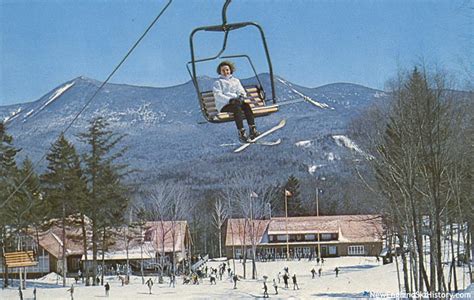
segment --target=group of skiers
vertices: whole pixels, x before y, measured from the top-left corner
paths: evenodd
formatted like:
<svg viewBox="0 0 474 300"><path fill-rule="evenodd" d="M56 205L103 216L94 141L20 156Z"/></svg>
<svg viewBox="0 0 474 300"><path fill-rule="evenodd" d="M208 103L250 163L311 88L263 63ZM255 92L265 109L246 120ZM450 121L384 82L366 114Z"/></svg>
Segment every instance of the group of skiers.
<svg viewBox="0 0 474 300"><path fill-rule="evenodd" d="M279 284L281 284L281 278L283 280L285 290L289 288L289 280L292 279L293 286L293 290L299 290L296 274L294 273L291 277L288 267L284 267L283 272L278 272L276 279L273 279L272 285L275 291L275 295L278 295ZM221 281L223 273L227 271L229 280L230 278L234 284L233 288L237 290L237 281L239 281L239 277L233 273L230 267L226 269L226 263L224 262L218 268L210 268L209 276L211 285L216 285L217 275L218 273ZM187 284L192 281L195 284L199 284L199 277L196 272L191 274L191 278L184 275L183 284ZM264 275L263 288L263 298L269 298L267 282L268 277ZM149 294L152 294L152 288L154 283L151 277L145 283L149 290ZM110 286L108 282L104 285L106 298L109 296ZM74 285L71 285L71 289L67 289L71 296L71 300L73 300L74 290ZM310 271L314 280L316 272L314 267ZM337 278L340 270L337 266L334 271ZM318 270L319 277L323 276L321 266ZM207 276L209 270L206 265L204 271ZM170 285L174 281L174 277L170 277Z"/></svg>
<svg viewBox="0 0 474 300"><path fill-rule="evenodd" d="M273 279L273 284L272 284L275 291L275 295L278 295L278 290L279 286L277 286L281 283L281 279L283 279L284 287L285 288L289 288L289 282L290 276L289 269L290 268L286 267L283 270L283 276L282 276L280 271L277 275L277 279ZM263 295L264 299L269 297L268 291L268 287L266 282L267 278L268 277L264 276L263 289ZM299 290L299 286L298 286L296 274L294 274L291 277L293 284L293 290ZM276 281L278 278L278 284L277 283Z"/></svg>

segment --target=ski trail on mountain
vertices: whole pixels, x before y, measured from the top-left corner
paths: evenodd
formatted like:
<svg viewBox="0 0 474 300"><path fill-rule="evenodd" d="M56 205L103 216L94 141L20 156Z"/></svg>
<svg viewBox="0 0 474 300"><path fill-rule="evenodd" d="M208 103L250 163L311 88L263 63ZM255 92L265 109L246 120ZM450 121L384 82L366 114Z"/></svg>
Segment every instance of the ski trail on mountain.
<svg viewBox="0 0 474 300"><path fill-rule="evenodd" d="M291 84L290 84L284 80L277 78L278 82L279 81L286 86L293 92L314 105L323 109L333 109L328 104L319 102L304 94L291 87Z"/></svg>
<svg viewBox="0 0 474 300"><path fill-rule="evenodd" d="M57 89L41 107L36 111L34 110L36 109L32 109L27 113L26 113L23 119L23 122L27 122L26 121L29 117L34 115L40 112L50 104L60 97L62 94L72 87L75 83L76 82L72 82L72 83L67 84Z"/></svg>

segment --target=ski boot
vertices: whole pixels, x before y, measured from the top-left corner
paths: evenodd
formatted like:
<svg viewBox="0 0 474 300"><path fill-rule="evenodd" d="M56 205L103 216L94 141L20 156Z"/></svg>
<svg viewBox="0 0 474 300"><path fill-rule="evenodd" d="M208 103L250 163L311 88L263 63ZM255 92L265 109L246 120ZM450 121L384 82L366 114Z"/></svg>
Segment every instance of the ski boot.
<svg viewBox="0 0 474 300"><path fill-rule="evenodd" d="M260 134L261 133L257 131L256 126L257 125L250 125L250 137L248 137L252 140L259 136Z"/></svg>
<svg viewBox="0 0 474 300"><path fill-rule="evenodd" d="M240 129L239 130L239 141L243 143L247 143L249 142L249 138L247 136L244 128Z"/></svg>

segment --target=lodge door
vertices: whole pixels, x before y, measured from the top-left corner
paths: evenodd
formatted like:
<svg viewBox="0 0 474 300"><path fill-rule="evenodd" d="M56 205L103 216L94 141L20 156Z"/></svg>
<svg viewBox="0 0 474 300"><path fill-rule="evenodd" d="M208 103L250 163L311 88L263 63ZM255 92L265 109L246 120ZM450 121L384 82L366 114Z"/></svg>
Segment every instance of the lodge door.
<svg viewBox="0 0 474 300"><path fill-rule="evenodd" d="M323 245L319 248L321 248L321 257L325 257L328 256L328 247L324 245Z"/></svg>

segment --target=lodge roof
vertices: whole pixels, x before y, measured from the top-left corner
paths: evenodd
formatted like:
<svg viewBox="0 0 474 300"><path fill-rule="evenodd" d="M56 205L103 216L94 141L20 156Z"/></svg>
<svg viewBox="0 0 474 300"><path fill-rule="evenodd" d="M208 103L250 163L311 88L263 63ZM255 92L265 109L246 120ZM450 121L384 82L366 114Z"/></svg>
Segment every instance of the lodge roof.
<svg viewBox="0 0 474 300"><path fill-rule="evenodd" d="M179 252L184 251L186 235L188 228L187 221L151 221L145 223L145 241L151 241L157 252L173 252L173 243L174 245L174 251Z"/></svg>
<svg viewBox="0 0 474 300"><path fill-rule="evenodd" d="M120 253L126 249L128 244L128 248L130 252L139 249L142 237L149 238L147 244L150 251L162 252L163 248L162 245L164 240L164 252L173 252L173 239L175 243L175 252L184 251L185 244L184 243L188 229L187 221L165 221L163 222L146 222L142 228L134 227L127 227L107 229L107 244L106 253ZM29 233L34 239L38 238L40 246L53 256L57 258L61 258L63 254L62 252L63 240L66 244L66 256L77 255L84 255L82 229L77 216L69 216L65 228L65 238L63 235L61 223L56 220L49 221L49 228L36 234L36 232L30 229ZM86 217L86 225L87 239L89 243L88 250L91 250L91 239L92 233L90 220ZM101 242L97 247L101 250ZM163 234L165 238L162 238Z"/></svg>
<svg viewBox="0 0 474 300"><path fill-rule="evenodd" d="M380 215L336 215L332 216L318 216L288 217L288 223L285 217L277 217L270 220L255 220L256 224L260 224L256 233L255 237L261 244L264 239L265 232L268 236L275 235L298 234L334 233L338 234L338 243L346 242L350 243L379 242L383 232L382 219ZM230 219L227 227L226 236L226 246L244 245L244 235L246 236L245 241L245 245L250 245L250 235L249 226L245 227L247 231L244 231L244 219ZM240 228L240 230L235 230L235 228ZM240 227L236 226L240 223Z"/></svg>
<svg viewBox="0 0 474 300"><path fill-rule="evenodd" d="M262 243L262 239L270 221L271 220L253 220L251 221L247 219L229 219L227 226L226 241L226 245L244 245L242 244L251 245L253 239L256 244ZM253 231L256 234L252 234Z"/></svg>

